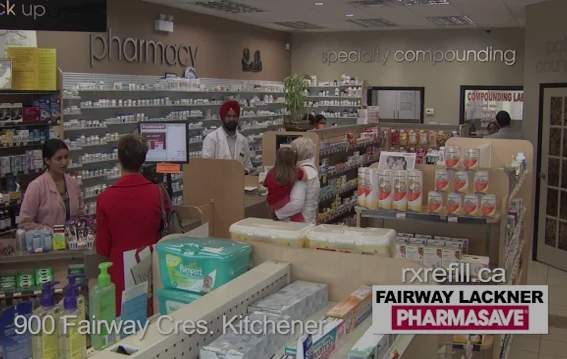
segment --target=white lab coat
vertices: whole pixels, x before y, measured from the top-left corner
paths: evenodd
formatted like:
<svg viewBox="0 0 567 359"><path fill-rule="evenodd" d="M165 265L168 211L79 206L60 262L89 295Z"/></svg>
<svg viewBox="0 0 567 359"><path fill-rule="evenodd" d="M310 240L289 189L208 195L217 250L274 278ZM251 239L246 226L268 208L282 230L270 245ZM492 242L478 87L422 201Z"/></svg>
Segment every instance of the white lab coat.
<svg viewBox="0 0 567 359"><path fill-rule="evenodd" d="M253 168L251 161L249 143L246 137L237 131L237 135L234 152L234 157L233 157L227 141L227 135L224 128L220 127L206 136L203 142L202 155L203 158L214 159L237 160L242 163L246 171L250 172Z"/></svg>
<svg viewBox="0 0 567 359"><path fill-rule="evenodd" d="M306 223L316 224L319 203L320 181L317 169L312 159L298 162L297 166L304 170L305 175L305 179L301 181L296 181L290 194L290 201L283 207L275 211L276 216L281 220L287 220L294 215L301 212Z"/></svg>

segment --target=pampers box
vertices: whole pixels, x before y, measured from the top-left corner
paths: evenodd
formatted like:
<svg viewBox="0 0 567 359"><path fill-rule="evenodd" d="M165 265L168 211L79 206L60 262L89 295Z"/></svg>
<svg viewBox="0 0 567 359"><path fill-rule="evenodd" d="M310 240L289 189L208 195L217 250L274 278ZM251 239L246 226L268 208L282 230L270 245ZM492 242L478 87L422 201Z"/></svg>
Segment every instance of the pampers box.
<svg viewBox="0 0 567 359"><path fill-rule="evenodd" d="M267 219L255 218L247 218L231 225L229 229L232 240L252 240L269 242L273 244L300 248L304 246L306 231L314 227L312 224L293 222L275 221Z"/></svg>
<svg viewBox="0 0 567 359"><path fill-rule="evenodd" d="M163 315L167 315L175 311L188 304L189 304L202 297L202 295L180 290L160 288L156 290L159 302L160 314Z"/></svg>
<svg viewBox="0 0 567 359"><path fill-rule="evenodd" d="M177 235L170 239L163 240L156 245L159 258L160 272L164 288L183 290L200 294L204 294L225 284L249 269L252 249L250 245L245 243L229 240L210 238L206 239L196 238L181 235Z"/></svg>

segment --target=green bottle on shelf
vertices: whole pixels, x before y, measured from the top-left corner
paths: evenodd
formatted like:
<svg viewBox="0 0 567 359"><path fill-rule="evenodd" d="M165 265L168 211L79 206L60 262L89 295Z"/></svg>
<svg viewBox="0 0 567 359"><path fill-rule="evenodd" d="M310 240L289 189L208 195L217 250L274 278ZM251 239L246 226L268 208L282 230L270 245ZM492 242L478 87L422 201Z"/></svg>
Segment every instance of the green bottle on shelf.
<svg viewBox="0 0 567 359"><path fill-rule="evenodd" d="M115 286L111 281L108 269L113 263L108 262L99 263L99 267L100 272L97 279L97 283L90 292L89 297L89 305L90 319L96 322L103 321L107 323L107 325L94 326L98 329L100 327L101 331L92 335L91 340L92 347L97 350L104 349L113 343L117 333L109 333L107 329L110 327L112 321L116 320L115 290Z"/></svg>

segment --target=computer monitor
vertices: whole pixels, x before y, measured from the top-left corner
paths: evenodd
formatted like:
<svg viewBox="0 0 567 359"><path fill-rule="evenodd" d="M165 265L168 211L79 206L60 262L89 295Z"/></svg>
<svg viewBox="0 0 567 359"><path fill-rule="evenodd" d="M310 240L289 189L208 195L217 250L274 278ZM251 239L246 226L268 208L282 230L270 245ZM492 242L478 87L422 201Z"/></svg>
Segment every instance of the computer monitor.
<svg viewBox="0 0 567 359"><path fill-rule="evenodd" d="M141 136L147 141L148 147L148 152L146 158L146 162L157 163L165 162L172 163L188 163L188 157L187 127L186 123L172 122L142 122L139 127Z"/></svg>

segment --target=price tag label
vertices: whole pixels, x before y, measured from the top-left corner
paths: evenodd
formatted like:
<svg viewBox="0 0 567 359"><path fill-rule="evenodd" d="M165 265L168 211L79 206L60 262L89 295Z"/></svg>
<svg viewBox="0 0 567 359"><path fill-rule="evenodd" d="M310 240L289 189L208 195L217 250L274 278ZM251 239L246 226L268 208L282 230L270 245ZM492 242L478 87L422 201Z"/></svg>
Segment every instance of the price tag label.
<svg viewBox="0 0 567 359"><path fill-rule="evenodd" d="M451 223L458 223L458 217L454 216L449 216L448 218L448 222Z"/></svg>
<svg viewBox="0 0 567 359"><path fill-rule="evenodd" d="M404 212L398 212L400 213L396 213L396 219L405 220L406 218L406 213Z"/></svg>

